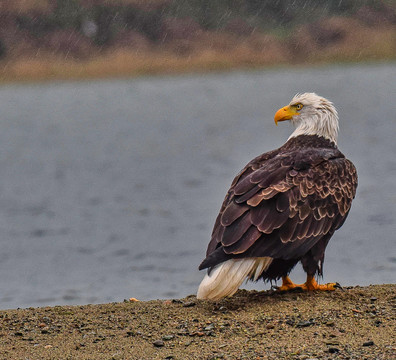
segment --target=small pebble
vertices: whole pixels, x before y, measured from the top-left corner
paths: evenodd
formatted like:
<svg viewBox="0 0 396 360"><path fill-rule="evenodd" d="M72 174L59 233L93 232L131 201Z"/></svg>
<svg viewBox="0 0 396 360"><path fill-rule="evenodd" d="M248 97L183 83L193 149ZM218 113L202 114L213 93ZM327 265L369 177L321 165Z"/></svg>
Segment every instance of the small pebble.
<svg viewBox="0 0 396 360"><path fill-rule="evenodd" d="M332 341L326 341L326 345L339 345L340 343L339 342L335 340L330 340Z"/></svg>
<svg viewBox="0 0 396 360"><path fill-rule="evenodd" d="M191 302L187 302L183 303L183 307L191 307L196 305L196 303L192 301Z"/></svg>
<svg viewBox="0 0 396 360"><path fill-rule="evenodd" d="M160 340L157 340L153 342L153 345L156 347L163 347L164 345L164 341Z"/></svg>
<svg viewBox="0 0 396 360"><path fill-rule="evenodd" d="M197 336L201 337L205 335L205 333L200 331L198 331L196 332L191 333L188 335L193 336Z"/></svg>
<svg viewBox="0 0 396 360"><path fill-rule="evenodd" d="M313 323L315 322L307 321L301 321L297 323L296 327L307 327L315 324Z"/></svg>
<svg viewBox="0 0 396 360"><path fill-rule="evenodd" d="M328 349L329 353L338 353L339 351L339 349L335 347L331 347Z"/></svg>
<svg viewBox="0 0 396 360"><path fill-rule="evenodd" d="M172 340L174 337L174 335L164 335L162 338L162 340L167 341Z"/></svg>
<svg viewBox="0 0 396 360"><path fill-rule="evenodd" d="M367 341L363 343L363 346L373 346L374 344L374 342L372 341Z"/></svg>
<svg viewBox="0 0 396 360"><path fill-rule="evenodd" d="M210 331L214 329L214 325L212 324L209 325L203 329L206 331Z"/></svg>

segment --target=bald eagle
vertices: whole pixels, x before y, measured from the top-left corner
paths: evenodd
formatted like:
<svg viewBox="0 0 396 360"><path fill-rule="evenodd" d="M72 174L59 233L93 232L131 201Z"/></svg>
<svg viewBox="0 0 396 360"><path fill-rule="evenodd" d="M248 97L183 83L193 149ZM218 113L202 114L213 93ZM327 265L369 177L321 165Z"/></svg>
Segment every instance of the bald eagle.
<svg viewBox="0 0 396 360"><path fill-rule="evenodd" d="M245 280L256 280L272 281L282 278L282 285L277 289L284 291L298 287L304 290L334 290L337 284L333 283L319 285L315 279L315 275L322 276L325 249L334 232L342 226L350 210L357 186L357 173L353 164L337 149L338 117L336 109L330 101L313 93L296 94L289 104L276 112L274 120L276 124L289 119L296 128L284 145L277 149L263 154L250 161L235 178L226 196L216 220L205 258L198 268L208 270L198 289L197 297L203 299L217 299L234 294ZM307 274L306 283L298 285L293 283L288 275L298 262L301 262L304 270Z"/></svg>

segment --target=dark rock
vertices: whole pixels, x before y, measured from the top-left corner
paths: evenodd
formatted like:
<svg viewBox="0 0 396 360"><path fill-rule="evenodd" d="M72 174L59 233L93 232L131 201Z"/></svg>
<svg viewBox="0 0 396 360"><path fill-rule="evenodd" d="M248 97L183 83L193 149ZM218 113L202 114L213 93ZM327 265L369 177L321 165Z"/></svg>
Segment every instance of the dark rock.
<svg viewBox="0 0 396 360"><path fill-rule="evenodd" d="M306 327L311 326L315 324L313 321L309 321L309 320L307 321L299 321L296 325L296 327Z"/></svg>
<svg viewBox="0 0 396 360"><path fill-rule="evenodd" d="M329 353L338 353L340 350L338 348L334 347L331 347L328 349Z"/></svg>
<svg viewBox="0 0 396 360"><path fill-rule="evenodd" d="M163 347L164 345L164 341L160 340L157 340L153 342L153 345L156 347Z"/></svg>
<svg viewBox="0 0 396 360"><path fill-rule="evenodd" d="M372 341L367 341L363 343L363 346L373 346L374 344L374 342Z"/></svg>
<svg viewBox="0 0 396 360"><path fill-rule="evenodd" d="M191 307L196 305L196 303L192 301L191 302L187 302L183 303L183 307Z"/></svg>

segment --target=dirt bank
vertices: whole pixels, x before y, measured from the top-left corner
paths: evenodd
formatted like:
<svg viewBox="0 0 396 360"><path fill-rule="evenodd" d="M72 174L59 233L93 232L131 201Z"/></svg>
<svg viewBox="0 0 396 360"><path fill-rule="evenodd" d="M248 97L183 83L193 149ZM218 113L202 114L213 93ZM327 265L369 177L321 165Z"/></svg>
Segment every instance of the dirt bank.
<svg viewBox="0 0 396 360"><path fill-rule="evenodd" d="M178 300L160 300L144 302L129 302L99 305L47 307L0 311L0 359L208 359L393 359L396 354L396 285L376 285L367 287L354 287L330 293L293 293L281 294L269 292L239 291L234 297L217 302L199 301L193 296Z"/></svg>

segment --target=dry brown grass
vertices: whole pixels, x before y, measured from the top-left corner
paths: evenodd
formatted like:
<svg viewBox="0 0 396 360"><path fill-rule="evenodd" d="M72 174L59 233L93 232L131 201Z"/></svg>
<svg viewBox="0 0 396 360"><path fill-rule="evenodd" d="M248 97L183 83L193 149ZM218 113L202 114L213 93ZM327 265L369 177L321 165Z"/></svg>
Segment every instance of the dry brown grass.
<svg viewBox="0 0 396 360"><path fill-rule="evenodd" d="M38 11L47 11L50 7L51 0L0 0L0 11L21 12L25 12L33 10Z"/></svg>
<svg viewBox="0 0 396 360"><path fill-rule="evenodd" d="M339 30L344 35L341 40L325 46L319 44L315 44L312 34L308 34L307 29L303 27L297 30L297 37L304 39L303 47L310 50L305 53L305 61L310 62L351 62L383 60L391 60L396 58L396 31L395 27L389 25L373 27L363 26L358 20L347 18L330 18L327 22L331 27Z"/></svg>

